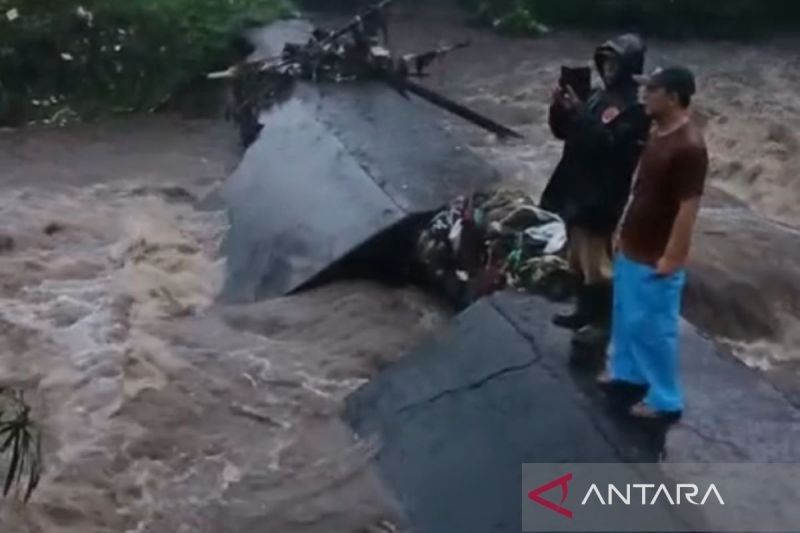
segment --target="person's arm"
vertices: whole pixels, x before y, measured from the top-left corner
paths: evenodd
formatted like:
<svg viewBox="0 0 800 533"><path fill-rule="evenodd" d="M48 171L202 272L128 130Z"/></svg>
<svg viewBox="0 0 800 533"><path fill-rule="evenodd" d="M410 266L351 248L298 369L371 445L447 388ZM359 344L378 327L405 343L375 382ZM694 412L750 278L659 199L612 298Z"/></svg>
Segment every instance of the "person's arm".
<svg viewBox="0 0 800 533"><path fill-rule="evenodd" d="M659 275L669 275L684 267L688 259L693 230L698 214L708 168L708 158L705 148L694 147L676 155L673 169L676 191L680 204L663 256L658 262L656 270Z"/></svg>
<svg viewBox="0 0 800 533"><path fill-rule="evenodd" d="M565 108L573 114L564 133L566 138L576 144L588 147L594 152L614 153L625 152L629 150L640 151L641 146L646 138L650 123L641 104L635 104L623 110L609 122L605 123L598 117L592 115L587 108L585 102L579 101L576 94L571 90L567 92Z"/></svg>
<svg viewBox="0 0 800 533"><path fill-rule="evenodd" d="M617 136L612 128L602 123L601 120L591 115L584 107L575 112L567 134L571 141L587 146L590 146L599 151L607 151L613 148L617 141Z"/></svg>
<svg viewBox="0 0 800 533"><path fill-rule="evenodd" d="M553 102L557 105L559 113L558 138L575 143L585 144L587 141L592 144L592 138L599 134L601 138L595 140L601 145L611 142L610 132L604 132L604 128L600 121L591 116L586 107L586 102L582 101L571 87L567 86L565 90L555 93ZM553 108L551 108L551 130L556 133L553 129Z"/></svg>
<svg viewBox="0 0 800 533"><path fill-rule="evenodd" d="M685 265L688 258L693 230L700 207L700 196L682 201L673 225L669 240L663 256L659 261L657 267L657 272L662 275L668 275L674 273Z"/></svg>

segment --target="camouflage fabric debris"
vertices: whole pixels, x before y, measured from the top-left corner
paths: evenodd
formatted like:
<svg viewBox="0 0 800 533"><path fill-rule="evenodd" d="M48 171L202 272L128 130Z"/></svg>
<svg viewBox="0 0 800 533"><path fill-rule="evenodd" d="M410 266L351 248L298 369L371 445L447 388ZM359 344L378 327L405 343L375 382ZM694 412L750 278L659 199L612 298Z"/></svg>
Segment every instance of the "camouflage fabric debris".
<svg viewBox="0 0 800 533"><path fill-rule="evenodd" d="M448 292L457 292L465 304L487 294L506 287L513 287L532 292L543 292L551 280L568 273L568 265L562 255L566 242L566 229L562 220L556 215L540 209L526 192L502 189L489 193L483 192L456 198L447 206L438 212L419 236L417 251L419 261L432 281L445 287Z"/></svg>

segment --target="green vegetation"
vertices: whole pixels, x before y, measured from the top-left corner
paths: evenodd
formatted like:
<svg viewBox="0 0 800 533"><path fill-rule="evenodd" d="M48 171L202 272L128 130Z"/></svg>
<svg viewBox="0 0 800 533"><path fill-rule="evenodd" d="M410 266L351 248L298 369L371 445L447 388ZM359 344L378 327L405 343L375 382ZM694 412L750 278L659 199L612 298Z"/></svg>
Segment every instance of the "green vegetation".
<svg viewBox="0 0 800 533"><path fill-rule="evenodd" d="M476 15L480 21L513 31L526 27L537 28L536 22L561 26L606 28L616 27L676 37L696 36L701 37L746 37L756 35L770 29L800 29L800 2L776 0L526 0L459 0Z"/></svg>
<svg viewBox="0 0 800 533"><path fill-rule="evenodd" d="M488 24L505 33L521 35L534 35L541 32L546 28L539 21L536 3L531 1L499 0L492 1L476 0L461 0L465 5L471 9L479 22Z"/></svg>
<svg viewBox="0 0 800 533"><path fill-rule="evenodd" d="M22 392L14 390L0 388L0 482L2 482L2 495L7 496L13 488L19 489L24 500L28 500L38 485L42 471L41 456L41 434L29 416L30 408L25 402Z"/></svg>
<svg viewBox="0 0 800 533"><path fill-rule="evenodd" d="M0 0L0 125L19 124L34 118L58 121L77 115L90 116L101 113L150 109L163 102L176 91L190 83L206 70L220 66L228 60L231 31L247 21L266 22L289 12L288 0Z"/></svg>

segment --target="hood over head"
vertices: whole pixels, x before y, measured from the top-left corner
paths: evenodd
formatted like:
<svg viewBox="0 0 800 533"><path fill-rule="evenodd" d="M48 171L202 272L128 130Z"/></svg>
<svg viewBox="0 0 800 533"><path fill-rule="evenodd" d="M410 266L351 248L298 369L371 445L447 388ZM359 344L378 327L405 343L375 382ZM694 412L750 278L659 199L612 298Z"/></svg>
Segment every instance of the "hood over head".
<svg viewBox="0 0 800 533"><path fill-rule="evenodd" d="M615 78L611 83L607 84L608 88L631 85L635 86L637 83L633 76L640 76L644 71L646 47L642 38L635 34L623 34L608 41L597 48L595 54L595 63L599 73L603 73L603 64L609 55L616 55L619 59L619 69Z"/></svg>

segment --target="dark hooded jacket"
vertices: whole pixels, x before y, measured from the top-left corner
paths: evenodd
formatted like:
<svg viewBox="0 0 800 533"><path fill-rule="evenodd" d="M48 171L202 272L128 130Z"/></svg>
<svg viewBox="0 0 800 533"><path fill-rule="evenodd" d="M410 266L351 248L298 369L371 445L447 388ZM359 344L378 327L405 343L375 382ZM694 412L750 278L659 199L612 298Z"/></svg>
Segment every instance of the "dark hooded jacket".
<svg viewBox="0 0 800 533"><path fill-rule="evenodd" d="M595 90L579 111L568 111L556 103L550 107L549 124L554 135L565 142L562 158L541 197L541 208L560 214L569 227L579 226L598 233L609 234L614 231L628 198L631 181L648 134L650 123L638 98L638 85L633 77L643 73L645 46L638 36L627 34L608 41L597 49L594 61L600 73L608 53L616 54L620 60L616 78L604 88Z"/></svg>

